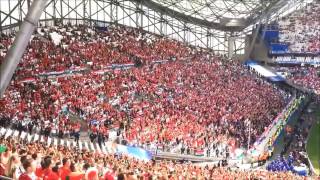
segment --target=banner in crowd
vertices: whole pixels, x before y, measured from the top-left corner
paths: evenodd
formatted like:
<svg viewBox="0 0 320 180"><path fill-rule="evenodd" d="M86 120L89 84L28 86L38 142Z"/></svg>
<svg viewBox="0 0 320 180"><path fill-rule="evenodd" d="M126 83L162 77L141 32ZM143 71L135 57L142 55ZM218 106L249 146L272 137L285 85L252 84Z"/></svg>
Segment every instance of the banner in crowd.
<svg viewBox="0 0 320 180"><path fill-rule="evenodd" d="M277 58L273 59L273 62L280 64L290 64L297 65L301 64L316 65L320 65L320 57L301 57L283 56L278 56Z"/></svg>
<svg viewBox="0 0 320 180"><path fill-rule="evenodd" d="M126 64L113 64L111 65L113 69L114 68L129 68L134 66L134 64L132 63L128 63Z"/></svg>
<svg viewBox="0 0 320 180"><path fill-rule="evenodd" d="M198 149L195 151L195 155L198 156L204 156L205 154L205 153L203 149Z"/></svg>
<svg viewBox="0 0 320 180"><path fill-rule="evenodd" d="M105 143L106 149L107 152L113 154L124 154L140 160L147 161L151 160L152 158L152 153L141 148L128 146L117 144L109 141Z"/></svg>
<svg viewBox="0 0 320 180"><path fill-rule="evenodd" d="M88 70L88 68L82 67L73 67L73 68L65 70L58 71L54 71L41 73L38 75L43 76L56 76L66 74L75 73L79 73L83 71Z"/></svg>
<svg viewBox="0 0 320 180"><path fill-rule="evenodd" d="M35 76L62 76L71 74L80 73L84 71L90 70L89 68L85 67L73 67L73 68L65 70L58 71L44 72L37 75ZM129 63L125 64L113 64L105 67L105 68L99 70L95 70L89 71L93 74L98 75L102 75L113 70L118 69L128 69L134 67L134 64L132 63ZM18 81L20 83L32 83L36 82L36 78L32 77L28 77L30 78L25 78ZM168 60L156 60L158 61L153 61L152 64L159 64L168 62ZM92 62L88 62L88 64L92 65L93 64Z"/></svg>
<svg viewBox="0 0 320 180"><path fill-rule="evenodd" d="M106 74L104 73L111 71L108 69L104 69L100 70L93 71L90 73L97 75L101 75Z"/></svg>
<svg viewBox="0 0 320 180"><path fill-rule="evenodd" d="M304 98L304 96L302 96L294 100L293 104L289 107L289 108L284 114L282 118L281 116L281 121L280 126L278 126L276 131L274 135L268 139L268 146L274 146L277 141L276 141L278 138L280 134L290 119L290 117L299 107L299 106Z"/></svg>
<svg viewBox="0 0 320 180"><path fill-rule="evenodd" d="M276 82L285 81L285 79L281 76L276 74L257 63L258 62L251 60L249 60L245 62L245 66L246 65L251 69L255 71L255 72L261 76L262 76L270 80L271 81Z"/></svg>
<svg viewBox="0 0 320 180"><path fill-rule="evenodd" d="M254 152L252 151L257 150L261 153L262 153L268 148L266 147L271 147L275 144L277 139L293 113L296 111L304 98L304 96L302 96L298 98L294 97L287 106L275 119L272 123L258 139L250 150L250 152Z"/></svg>
<svg viewBox="0 0 320 180"><path fill-rule="evenodd" d="M141 160L148 161L152 159L152 154L149 152L141 148L126 146L117 144L116 147L117 151L116 153L126 154L127 155L135 158Z"/></svg>
<svg viewBox="0 0 320 180"><path fill-rule="evenodd" d="M26 78L19 80L19 83L32 83L36 82L36 79L31 77L30 78Z"/></svg>

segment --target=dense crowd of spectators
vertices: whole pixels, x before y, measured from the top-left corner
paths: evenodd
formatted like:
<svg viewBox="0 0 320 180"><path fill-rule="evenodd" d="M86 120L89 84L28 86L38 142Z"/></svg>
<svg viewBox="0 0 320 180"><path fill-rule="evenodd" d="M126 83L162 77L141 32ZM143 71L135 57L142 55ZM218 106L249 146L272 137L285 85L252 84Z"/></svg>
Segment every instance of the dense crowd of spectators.
<svg viewBox="0 0 320 180"><path fill-rule="evenodd" d="M320 94L320 68L318 67L278 67L275 69L279 72L282 72L289 80L298 85L312 90L317 94Z"/></svg>
<svg viewBox="0 0 320 180"><path fill-rule="evenodd" d="M289 43L289 51L296 53L320 53L320 13L319 15L320 8L320 4L318 0L313 1L315 2L309 4L304 8L300 10L296 11L285 17L279 21L280 37L280 42L284 42Z"/></svg>
<svg viewBox="0 0 320 180"><path fill-rule="evenodd" d="M0 111L0 119L10 119L16 127L24 130L41 132L46 135L55 134L61 137L79 136L81 124L73 119L69 112L73 113L89 125L90 133L90 139L101 141L108 140L110 131L115 131L119 139L130 145L138 146L146 148L192 154L199 150L211 156L226 156L225 152L235 148L247 146L249 129L251 125L251 145L256 139L272 121L285 104L288 95L260 79L236 62L225 62L209 51L188 46L172 40L148 34L136 29L111 26L107 31L99 31L88 29L82 26L72 27L67 25L61 27L39 28L30 44L16 73L16 79L33 75L34 83L22 83L18 80L12 81L4 97L0 102L3 107ZM87 71L77 74L70 74L54 77L38 77L39 73L69 69L76 67L88 67ZM125 70L109 69L102 74L96 72L104 69L111 64L125 64L134 63L140 67ZM1 42L5 45L4 51L12 40L10 36L3 35ZM168 63L151 63L159 60L168 60Z"/></svg>
<svg viewBox="0 0 320 180"><path fill-rule="evenodd" d="M292 156L290 156L286 159L282 157L279 157L276 159L270 162L272 163L268 164L267 169L268 171L279 172L279 171L282 172L293 171L293 164L294 160Z"/></svg>
<svg viewBox="0 0 320 180"><path fill-rule="evenodd" d="M291 173L273 172L272 173L262 170L249 171L231 170L218 164L213 166L197 166L191 163L182 163L171 161L151 161L147 162L134 160L130 157L123 155L91 153L85 150L71 149L62 146L54 147L50 147L38 142L29 143L16 139L9 138L5 139L1 136L0 143L0 175L4 175L15 179L24 180L36 180L40 179L47 180L63 180L67 179L72 180L111 180L115 179L122 180L126 179L130 180L141 179L236 179L244 180L247 179L302 179L307 179L295 175Z"/></svg>
<svg viewBox="0 0 320 180"><path fill-rule="evenodd" d="M107 31L100 31L84 26L73 26L69 24L64 26L40 27L36 30L22 59L16 72L19 77L27 77L41 73L56 71L62 71L68 69L89 67L94 70L102 69L112 64L119 64L136 63L147 64L155 60L167 60L171 59L178 60L187 57L191 54L196 52L195 48L191 48L180 42L161 37L132 28L121 26L109 26ZM7 50L12 43L15 36L15 32L8 34L1 34L0 39L0 63L2 60Z"/></svg>

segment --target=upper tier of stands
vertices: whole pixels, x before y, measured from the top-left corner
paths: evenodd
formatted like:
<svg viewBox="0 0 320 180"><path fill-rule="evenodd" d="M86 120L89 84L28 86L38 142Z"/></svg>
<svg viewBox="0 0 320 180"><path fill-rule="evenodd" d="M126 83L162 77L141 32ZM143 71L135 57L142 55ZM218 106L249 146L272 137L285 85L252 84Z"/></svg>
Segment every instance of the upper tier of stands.
<svg viewBox="0 0 320 180"><path fill-rule="evenodd" d="M277 56L277 55L284 56L290 56L295 60L294 56L303 57L314 57L320 55L320 14L318 13L320 10L320 1L315 1L309 4L305 7L299 10L293 12L287 16L283 17L278 21L268 25L263 25L260 30L260 34L262 38L266 43L269 50L269 54Z"/></svg>
<svg viewBox="0 0 320 180"><path fill-rule="evenodd" d="M107 31L96 31L88 27L80 26L74 27L70 25L56 27L41 27L37 29L33 36L28 48L25 53L16 73L20 77L28 77L42 73L57 71L62 71L76 67L79 68L89 67L94 70L99 70L107 67L113 64L123 64L134 63L147 64L155 60L167 60L171 59L178 60L189 56L194 53L196 48L191 48L177 41L159 37L133 28L118 26L110 26ZM13 41L15 34L14 32L11 34L2 34L0 40L0 63L2 60L7 50Z"/></svg>
<svg viewBox="0 0 320 180"><path fill-rule="evenodd" d="M320 68L312 67L277 67L276 70L280 73L284 73L287 79L296 84L302 87L304 87L314 91L316 94L320 94Z"/></svg>
<svg viewBox="0 0 320 180"><path fill-rule="evenodd" d="M289 52L306 53L320 53L320 13L319 15L320 7L320 1L314 1L313 3L309 4L301 10L295 11L290 15L283 18L279 22L279 31L280 29L279 40L280 42L284 42L289 44Z"/></svg>

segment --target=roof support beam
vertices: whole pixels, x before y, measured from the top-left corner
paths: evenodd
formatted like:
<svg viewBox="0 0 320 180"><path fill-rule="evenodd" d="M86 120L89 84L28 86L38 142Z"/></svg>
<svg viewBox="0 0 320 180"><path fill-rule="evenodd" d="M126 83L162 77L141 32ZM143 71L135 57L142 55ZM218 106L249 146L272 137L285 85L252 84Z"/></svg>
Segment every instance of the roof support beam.
<svg viewBox="0 0 320 180"><path fill-rule="evenodd" d="M151 9L160 13L165 14L167 15L183 21L187 23L195 24L203 27L207 27L211 29L215 29L223 31L240 31L244 28L234 27L228 27L216 22L212 22L202 19L191 16L185 14L171 9L163 6L155 2L148 0L130 0L132 1L143 4L145 6Z"/></svg>
<svg viewBox="0 0 320 180"><path fill-rule="evenodd" d="M21 59L30 39L33 32L38 22L47 2L47 0L34 0L30 8L29 9L25 19L22 24L18 33L13 43L5 57L4 61L1 66L0 69L0 97L2 97L6 89L10 82L15 70Z"/></svg>
<svg viewBox="0 0 320 180"><path fill-rule="evenodd" d="M178 19L187 23L189 23L197 25L211 29L214 29L224 31L241 31L250 25L256 23L267 13L274 12L278 10L282 7L283 3L287 3L287 1L283 0L261 1L263 2L267 2L267 4L261 5L261 7L255 10L254 11L253 15L246 18L244 23L243 26L227 26L218 22L211 22L204 19L194 17L171 9L162 5L151 0L132 0L130 1L136 2L142 4L147 7L162 14L165 14L171 17Z"/></svg>

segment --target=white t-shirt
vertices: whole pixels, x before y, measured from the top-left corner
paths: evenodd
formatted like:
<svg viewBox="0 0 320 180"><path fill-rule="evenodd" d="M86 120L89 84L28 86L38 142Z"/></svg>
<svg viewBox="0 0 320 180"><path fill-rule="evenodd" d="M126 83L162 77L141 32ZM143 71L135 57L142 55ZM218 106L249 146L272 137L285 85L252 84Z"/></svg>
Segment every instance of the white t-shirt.
<svg viewBox="0 0 320 180"><path fill-rule="evenodd" d="M15 171L15 177L18 179L22 173L23 174L25 172L24 168L21 166L17 166L16 170Z"/></svg>

